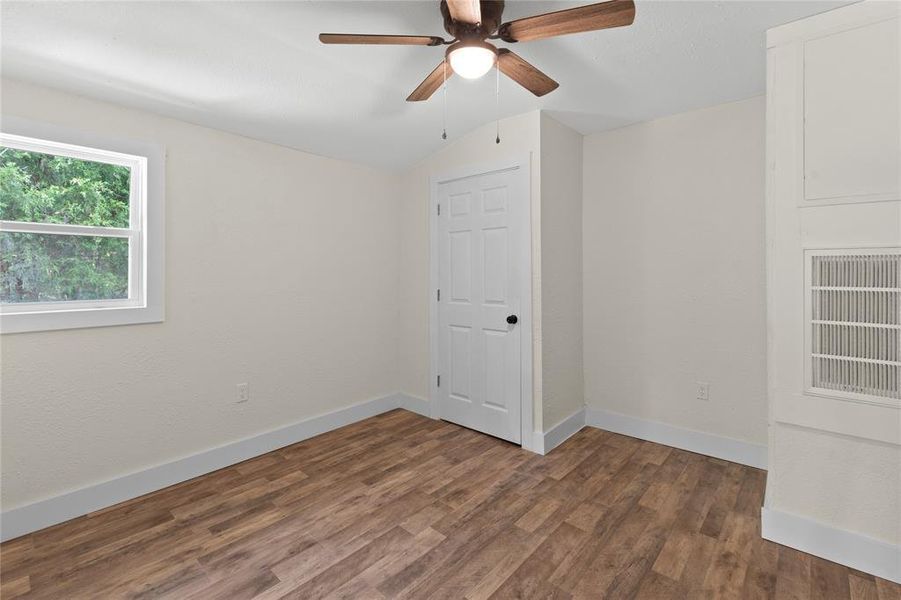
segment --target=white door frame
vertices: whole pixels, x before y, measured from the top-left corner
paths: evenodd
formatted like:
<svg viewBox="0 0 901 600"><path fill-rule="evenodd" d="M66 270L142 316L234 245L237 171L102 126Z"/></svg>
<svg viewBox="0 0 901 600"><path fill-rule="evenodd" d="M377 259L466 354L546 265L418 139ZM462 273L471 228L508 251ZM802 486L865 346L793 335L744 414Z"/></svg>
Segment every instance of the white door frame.
<svg viewBox="0 0 901 600"><path fill-rule="evenodd" d="M521 309L519 315L521 347L521 384L520 388L521 416L521 444L523 448L534 452L532 372L532 323L531 188L531 154L495 162L470 165L430 177L430 198L429 202L430 218L430 321L429 329L430 343L430 392L429 403L432 418L440 419L441 415L437 380L439 368L439 321L437 293L439 286L438 259L438 188L441 183L503 171L513 171L520 180L521 188L529 191L519 212L522 231L519 264L522 275L520 279L520 293Z"/></svg>

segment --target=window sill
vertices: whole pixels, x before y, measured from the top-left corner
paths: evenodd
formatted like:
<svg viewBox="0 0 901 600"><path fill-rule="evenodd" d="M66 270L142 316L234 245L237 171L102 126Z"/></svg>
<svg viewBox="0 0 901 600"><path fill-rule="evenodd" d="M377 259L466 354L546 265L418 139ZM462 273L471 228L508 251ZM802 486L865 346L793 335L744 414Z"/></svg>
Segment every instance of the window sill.
<svg viewBox="0 0 901 600"><path fill-rule="evenodd" d="M0 334L10 334L58 330L153 323L162 322L164 318L163 306L123 306L99 308L66 310L57 310L41 312L0 313Z"/></svg>

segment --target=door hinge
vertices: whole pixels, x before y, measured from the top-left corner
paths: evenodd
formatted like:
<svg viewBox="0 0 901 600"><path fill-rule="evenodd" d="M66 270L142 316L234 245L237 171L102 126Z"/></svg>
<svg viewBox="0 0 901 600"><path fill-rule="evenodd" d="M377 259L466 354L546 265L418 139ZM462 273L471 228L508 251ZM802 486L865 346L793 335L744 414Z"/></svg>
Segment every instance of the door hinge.
<svg viewBox="0 0 901 600"><path fill-rule="evenodd" d="M441 302L440 301L441 296L440 292L440 289L437 289L437 301Z"/></svg>
<svg viewBox="0 0 901 600"><path fill-rule="evenodd" d="M437 377L437 387L440 387L441 377L439 374Z"/></svg>
<svg viewBox="0 0 901 600"><path fill-rule="evenodd" d="M437 205L437 215L440 216L441 212L441 207L439 202Z"/></svg>

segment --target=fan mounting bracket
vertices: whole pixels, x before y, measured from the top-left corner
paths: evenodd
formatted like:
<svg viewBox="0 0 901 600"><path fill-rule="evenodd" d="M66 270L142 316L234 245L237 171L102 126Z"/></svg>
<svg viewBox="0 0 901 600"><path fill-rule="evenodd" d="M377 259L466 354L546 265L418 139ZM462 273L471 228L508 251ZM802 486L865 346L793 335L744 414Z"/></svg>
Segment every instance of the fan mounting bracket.
<svg viewBox="0 0 901 600"><path fill-rule="evenodd" d="M504 5L504 0L481 0L480 6L481 10L481 22L476 24L457 22L451 17L446 0L441 0L440 8L444 21L444 29L456 40L483 40L494 34L500 26Z"/></svg>

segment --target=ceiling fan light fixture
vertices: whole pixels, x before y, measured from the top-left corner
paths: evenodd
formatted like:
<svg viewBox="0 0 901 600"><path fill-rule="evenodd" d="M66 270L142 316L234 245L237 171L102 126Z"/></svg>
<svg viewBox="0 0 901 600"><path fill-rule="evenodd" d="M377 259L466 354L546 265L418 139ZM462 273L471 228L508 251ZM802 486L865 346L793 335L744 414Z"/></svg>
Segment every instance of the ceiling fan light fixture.
<svg viewBox="0 0 901 600"><path fill-rule="evenodd" d="M466 79L476 79L486 74L494 65L497 59L497 50L493 45L481 41L473 40L452 44L447 51L447 59L453 71L460 76Z"/></svg>

